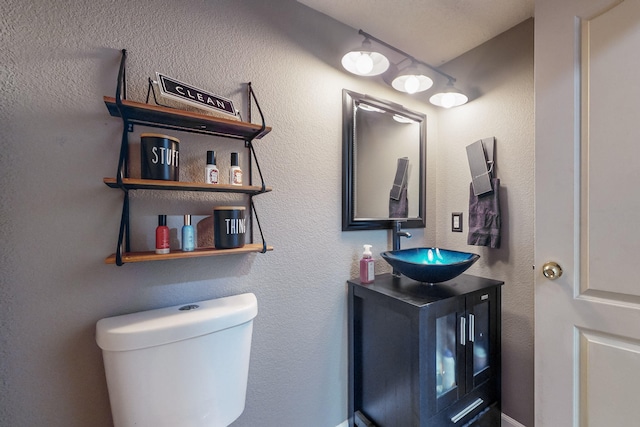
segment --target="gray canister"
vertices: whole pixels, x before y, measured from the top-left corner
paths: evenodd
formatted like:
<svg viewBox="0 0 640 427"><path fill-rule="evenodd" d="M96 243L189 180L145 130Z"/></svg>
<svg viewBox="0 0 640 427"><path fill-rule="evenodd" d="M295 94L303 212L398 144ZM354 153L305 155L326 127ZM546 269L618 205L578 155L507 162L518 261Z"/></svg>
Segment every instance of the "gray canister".
<svg viewBox="0 0 640 427"><path fill-rule="evenodd" d="M214 244L217 249L226 249L239 248L244 246L246 229L245 206L220 206L214 208L213 221L214 219Z"/></svg>
<svg viewBox="0 0 640 427"><path fill-rule="evenodd" d="M168 180L179 181L179 149L178 151L179 140L174 137L160 134L150 133L143 133L141 136L141 179Z"/></svg>

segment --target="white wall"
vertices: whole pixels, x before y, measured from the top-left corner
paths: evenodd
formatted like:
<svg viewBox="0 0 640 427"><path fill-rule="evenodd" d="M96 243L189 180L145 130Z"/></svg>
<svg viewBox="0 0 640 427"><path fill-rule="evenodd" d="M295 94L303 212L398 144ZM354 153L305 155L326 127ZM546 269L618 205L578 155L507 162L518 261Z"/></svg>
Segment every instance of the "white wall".
<svg viewBox="0 0 640 427"><path fill-rule="evenodd" d="M486 93L466 107L439 115L427 104L404 97L373 80L352 77L339 69L340 54L361 40L355 31L293 1L153 0L141 3L76 0L27 3L9 0L0 5L2 48L0 115L2 190L1 229L4 240L0 264L3 273L0 300L0 420L10 426L112 426L100 352L94 341L95 322L102 317L252 291L258 298L246 410L235 426L338 426L346 417L346 279L355 276L363 242L372 244L375 254L390 246L388 231L341 232L341 90L345 88L400 103L428 115L427 230L412 230L413 238L402 243L406 246L436 245L469 250L459 235L449 234L450 211L465 211L468 180L464 145L492 134L498 138L498 172L503 181L508 216L503 250L493 252L479 250L483 257L472 272L505 280L504 411L529 426L527 405L532 406L531 326L529 284L532 205L530 201L533 140L527 96L532 96L530 61L516 48L529 40L523 32L502 52L500 43L488 49L501 68L473 55L450 65L460 81L484 81ZM101 96L114 94L121 48L129 50L127 74L130 99L143 101L148 77L159 71L243 103L242 83L251 81L273 132L255 145L263 172L273 192L254 199L268 242L276 248L271 253L113 266L102 263L116 246L122 195L102 184L102 177L115 175L122 122L108 115ZM155 214L207 214L217 197L198 194L136 194L132 201L132 215L149 219L133 233L138 240L155 229ZM181 169L196 179L204 165L204 152L212 148L226 153L237 147L233 141L181 134ZM376 260L376 273L389 271L384 261Z"/></svg>
<svg viewBox="0 0 640 427"><path fill-rule="evenodd" d="M469 269L469 273L505 281L502 291L503 304L502 339L502 411L526 426L534 425L533 390L533 282L534 178L533 23L531 19L448 63L443 69L456 77L460 82L460 88L476 96L467 105L439 113L437 192L437 241L440 246L478 253L482 259ZM501 181L500 198L502 221L502 241L499 249L467 245L469 190L471 180L465 146L486 137L496 137L496 172ZM451 232L451 212L463 212L464 233Z"/></svg>

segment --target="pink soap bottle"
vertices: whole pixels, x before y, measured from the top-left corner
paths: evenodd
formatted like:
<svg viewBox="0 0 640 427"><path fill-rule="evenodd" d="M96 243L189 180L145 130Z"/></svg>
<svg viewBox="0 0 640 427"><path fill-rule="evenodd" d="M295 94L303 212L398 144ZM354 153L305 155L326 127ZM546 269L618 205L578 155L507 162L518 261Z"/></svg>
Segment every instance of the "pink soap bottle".
<svg viewBox="0 0 640 427"><path fill-rule="evenodd" d="M374 261L372 257L371 249L372 245L364 245L364 250L362 258L360 261L360 279L361 283L366 284L372 283L374 280L375 271L374 273Z"/></svg>

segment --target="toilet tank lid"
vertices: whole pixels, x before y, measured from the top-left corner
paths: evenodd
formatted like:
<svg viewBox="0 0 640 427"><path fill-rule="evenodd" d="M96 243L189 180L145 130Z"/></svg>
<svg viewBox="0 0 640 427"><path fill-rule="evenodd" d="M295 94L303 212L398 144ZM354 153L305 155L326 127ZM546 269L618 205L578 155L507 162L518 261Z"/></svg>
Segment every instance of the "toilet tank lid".
<svg viewBox="0 0 640 427"><path fill-rule="evenodd" d="M112 351L127 351L162 345L212 333L239 325L252 320L257 314L257 299L253 293L247 293L238 295L140 312L101 319L96 324L96 342L103 350Z"/></svg>

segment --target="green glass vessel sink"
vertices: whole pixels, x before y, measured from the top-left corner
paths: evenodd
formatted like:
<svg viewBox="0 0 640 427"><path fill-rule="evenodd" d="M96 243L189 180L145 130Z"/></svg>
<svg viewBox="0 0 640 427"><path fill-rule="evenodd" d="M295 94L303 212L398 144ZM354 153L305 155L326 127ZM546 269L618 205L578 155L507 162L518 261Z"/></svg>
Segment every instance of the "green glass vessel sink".
<svg viewBox="0 0 640 427"><path fill-rule="evenodd" d="M411 248L392 251L381 252L381 256L399 273L417 281L428 283L438 283L453 279L465 271L481 257L477 254L443 249L439 248Z"/></svg>

